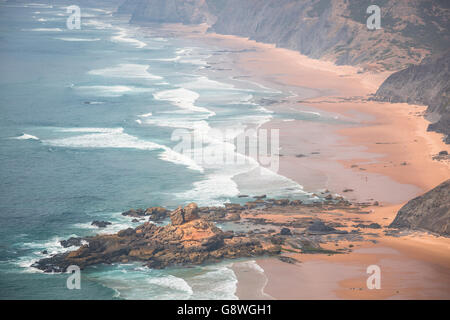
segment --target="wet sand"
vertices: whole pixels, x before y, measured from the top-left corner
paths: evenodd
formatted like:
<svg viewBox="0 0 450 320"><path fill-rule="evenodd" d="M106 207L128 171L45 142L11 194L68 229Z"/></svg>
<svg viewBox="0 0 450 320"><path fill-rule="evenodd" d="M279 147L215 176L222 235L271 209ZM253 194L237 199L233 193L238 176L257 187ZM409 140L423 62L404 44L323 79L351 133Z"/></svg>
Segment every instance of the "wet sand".
<svg viewBox="0 0 450 320"><path fill-rule="evenodd" d="M212 57L211 61L220 74L231 78L251 80L268 87L292 93L289 99L265 107L277 112L303 113L313 112L325 117L335 117L336 123L301 120L286 121L274 120L263 126L280 130L280 173L300 183L309 193L325 189L355 201L379 201L383 206L370 208L371 213L363 217L367 223L373 221L386 226L391 222L401 205L416 196L436 186L450 177L449 163L432 160L432 156L443 150L448 150L440 134L425 131L429 122L422 116L427 107L402 104L379 103L367 100L390 73L361 73L357 67L335 65L331 62L311 59L296 52L238 37L204 33L206 27L188 27L172 25L166 27L173 34L194 39L227 50L223 54ZM353 244L354 250L348 254L329 255L321 254L293 254L301 263L294 265L274 259L257 260L268 280L261 293L260 289L262 278L256 271L233 267L239 279L237 293L240 298L262 298L266 294L278 299L450 299L450 239L421 233L398 237L387 236L380 231L377 243L365 242ZM382 272L382 290L368 290L366 268L372 264L380 265ZM323 216L325 221L334 217ZM345 188L353 191L342 193Z"/></svg>

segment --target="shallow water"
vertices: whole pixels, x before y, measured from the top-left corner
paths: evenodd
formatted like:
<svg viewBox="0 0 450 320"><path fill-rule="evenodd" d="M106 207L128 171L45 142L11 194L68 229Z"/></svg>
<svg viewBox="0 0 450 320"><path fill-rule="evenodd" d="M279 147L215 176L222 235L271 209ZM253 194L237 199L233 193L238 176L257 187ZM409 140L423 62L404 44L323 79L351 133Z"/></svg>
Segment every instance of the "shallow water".
<svg viewBox="0 0 450 320"><path fill-rule="evenodd" d="M242 164L196 161L197 150L181 154L176 149L177 142L171 138L175 129L194 130L203 137L204 149L212 157L217 149L235 155L233 141L225 141L213 130L256 128L276 116L289 119L299 114L274 115L256 103L261 98L282 98L283 93L260 86L240 88L228 83L222 83L199 74L216 48L193 47L179 39L143 36L137 28L129 25L126 17L111 16L110 9L83 8L82 30L69 30L65 28L66 7L55 5L14 5L2 3L0 7L0 108L0 189L1 240L0 251L0 298L71 299L100 299L235 298L236 277L227 263L182 269L150 270L137 264L92 267L82 272L82 290L67 290L66 275L45 275L29 267L37 259L66 250L58 242L71 236L92 235L100 231L89 224L94 220L106 220L114 223L100 233L111 233L137 224L119 213L129 209L159 205L171 208L193 201L201 205L221 205L225 202L242 202L238 194L305 197L305 193L297 183L260 167L257 162L249 160ZM320 116L306 113L306 119Z"/></svg>

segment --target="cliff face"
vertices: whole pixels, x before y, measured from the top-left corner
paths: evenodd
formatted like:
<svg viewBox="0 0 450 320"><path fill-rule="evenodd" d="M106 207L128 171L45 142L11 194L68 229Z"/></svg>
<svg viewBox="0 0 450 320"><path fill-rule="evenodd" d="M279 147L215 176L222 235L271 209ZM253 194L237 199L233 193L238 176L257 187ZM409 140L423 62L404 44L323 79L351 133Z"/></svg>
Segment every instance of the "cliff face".
<svg viewBox="0 0 450 320"><path fill-rule="evenodd" d="M118 13L132 13L131 22L135 23L142 22L165 23L180 23L189 24L212 23L212 16L209 11L205 0L132 0L127 0L118 8Z"/></svg>
<svg viewBox="0 0 450 320"><path fill-rule="evenodd" d="M189 24L208 23L212 32L236 35L298 51L310 57L330 60L338 64L357 65L366 70L380 71L385 70L399 71L387 79L376 93L375 100L421 104L429 106L430 119L435 122L428 129L449 135L450 131L450 117L448 109L449 86L450 0L380 0L375 2L381 9L381 30L367 30L366 21L369 15L365 11L374 2L370 0L126 0L118 11L124 13L132 13L131 22L137 23L148 22L184 23ZM450 144L450 135L445 141ZM432 56L437 58L423 59Z"/></svg>
<svg viewBox="0 0 450 320"><path fill-rule="evenodd" d="M450 180L446 181L430 191L416 198L411 200L404 206L400 210L390 227L400 228L423 229L431 231L443 235L450 236Z"/></svg>
<svg viewBox="0 0 450 320"><path fill-rule="evenodd" d="M450 144L450 109L449 105L450 97L450 50L448 52L437 57L425 59L421 64L411 66L405 69L395 73L388 77L377 91L374 100L396 102L405 102L413 104L420 104L429 106L428 111L431 117L439 120L429 126L429 130L440 132L446 135L446 142Z"/></svg>
<svg viewBox="0 0 450 320"><path fill-rule="evenodd" d="M223 0L128 0L119 8L119 12L133 12L131 22L208 23L212 32L237 35L295 50L314 58L328 59L340 64L359 65L367 69L379 69L398 70L410 63L418 63L432 51L441 51L450 43L449 29L450 3L440 0L381 0L376 3L381 9L381 30L368 30L366 24L369 14L366 13L367 7L373 3L369 0Z"/></svg>

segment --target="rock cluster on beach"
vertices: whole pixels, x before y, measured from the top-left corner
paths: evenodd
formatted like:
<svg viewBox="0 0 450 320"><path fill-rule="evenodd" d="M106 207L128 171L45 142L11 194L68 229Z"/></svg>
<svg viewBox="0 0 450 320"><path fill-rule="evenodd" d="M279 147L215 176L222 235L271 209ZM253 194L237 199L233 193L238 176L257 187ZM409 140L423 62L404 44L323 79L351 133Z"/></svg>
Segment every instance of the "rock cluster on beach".
<svg viewBox="0 0 450 320"><path fill-rule="evenodd" d="M278 254L281 250L280 246L271 242L268 237L246 234L235 235L232 231L224 232L213 223L199 217L197 204L192 203L183 208L178 208L170 214L172 223L165 226L158 226L148 221L134 229L130 228L108 235L100 235L84 238L87 243L83 245L77 250L56 255L36 262L33 266L46 272L64 272L71 265L77 265L82 269L91 265L99 264L124 263L131 261L139 261L152 268L163 268L176 265L196 265L208 262L215 262L227 258L251 257L256 256ZM81 244L80 240L76 242L77 246Z"/></svg>
<svg viewBox="0 0 450 320"><path fill-rule="evenodd" d="M379 225L364 225L360 219L352 219L353 223L360 223L352 226L337 222L323 222L319 215L342 210L352 214L365 215L371 213L366 209L375 203L352 203L339 196L332 196L329 191L324 191L321 201L307 201L269 198L265 195L255 196L244 204L234 203L227 203L222 207L199 207L194 202L171 211L161 207L152 207L145 209L131 209L122 213L134 222L143 222L139 227L122 230L115 234L105 234L80 238L72 238L61 241L61 246L75 250L54 255L37 261L33 266L46 272L63 272L71 265L76 265L82 268L97 264L127 263L133 261L141 262L151 268L163 268L171 266L194 265L218 261L226 259L279 254L284 250L282 256L289 252L323 254L347 253L349 248L323 249L322 243L341 241L363 241L362 232L358 229L348 231L336 228L381 228ZM235 225L242 225L237 232L225 231L217 227L215 223L231 223ZM102 228L110 224L105 221L94 221L92 224ZM286 220L271 219L270 216L292 216Z"/></svg>
<svg viewBox="0 0 450 320"><path fill-rule="evenodd" d="M421 229L430 231L441 235L450 236L450 179L449 179L433 189L422 195L411 200L400 209L390 227L395 228Z"/></svg>

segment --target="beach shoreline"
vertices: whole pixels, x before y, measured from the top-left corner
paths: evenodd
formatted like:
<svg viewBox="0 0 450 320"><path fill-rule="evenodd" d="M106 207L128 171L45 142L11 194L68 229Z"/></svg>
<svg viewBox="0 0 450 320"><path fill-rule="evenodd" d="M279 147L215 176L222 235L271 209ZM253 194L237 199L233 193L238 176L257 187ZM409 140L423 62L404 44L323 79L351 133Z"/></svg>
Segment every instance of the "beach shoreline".
<svg viewBox="0 0 450 320"><path fill-rule="evenodd" d="M234 36L205 33L205 26L198 27L175 25L166 25L166 29L176 36L180 36L225 49L222 56L212 58L216 69L222 69L221 74L240 75L268 87L288 91L293 94L285 101L264 107L275 112L302 112L312 110L334 115L348 124L315 124L300 120L282 121L275 119L262 126L267 129L279 129L281 152L279 173L299 183L309 192L316 192L327 189L352 201L369 202L377 201L382 205L370 207L371 214L364 218L368 222L378 222L385 227L392 221L399 208L410 199L431 189L446 179L450 171L449 164L431 159L441 150L447 150L441 135L426 130L429 123L423 116L426 107L400 103L394 104L367 100L391 72L374 74L361 72L358 67L346 66L337 66L331 62L311 59L296 52ZM300 266L282 262L275 258L257 260L268 280L262 292L276 299L385 299L406 298L429 299L449 298L450 271L449 239L424 233L399 237L388 236L379 232L377 243L360 242L356 250L344 255L298 255ZM367 266L376 263L383 265L383 290L368 290L365 286ZM237 293L240 298L262 298L257 285L243 281L242 272L235 267L239 279ZM431 282L423 279L420 274L432 270L431 277L443 279L444 289L438 284L430 287ZM293 280L303 284L297 287L288 286ZM430 245L434 248L432 254L428 253ZM423 239L420 241L409 241L405 239ZM402 268L409 270L403 275ZM344 194L343 189L352 190ZM311 136L318 138L311 142Z"/></svg>

